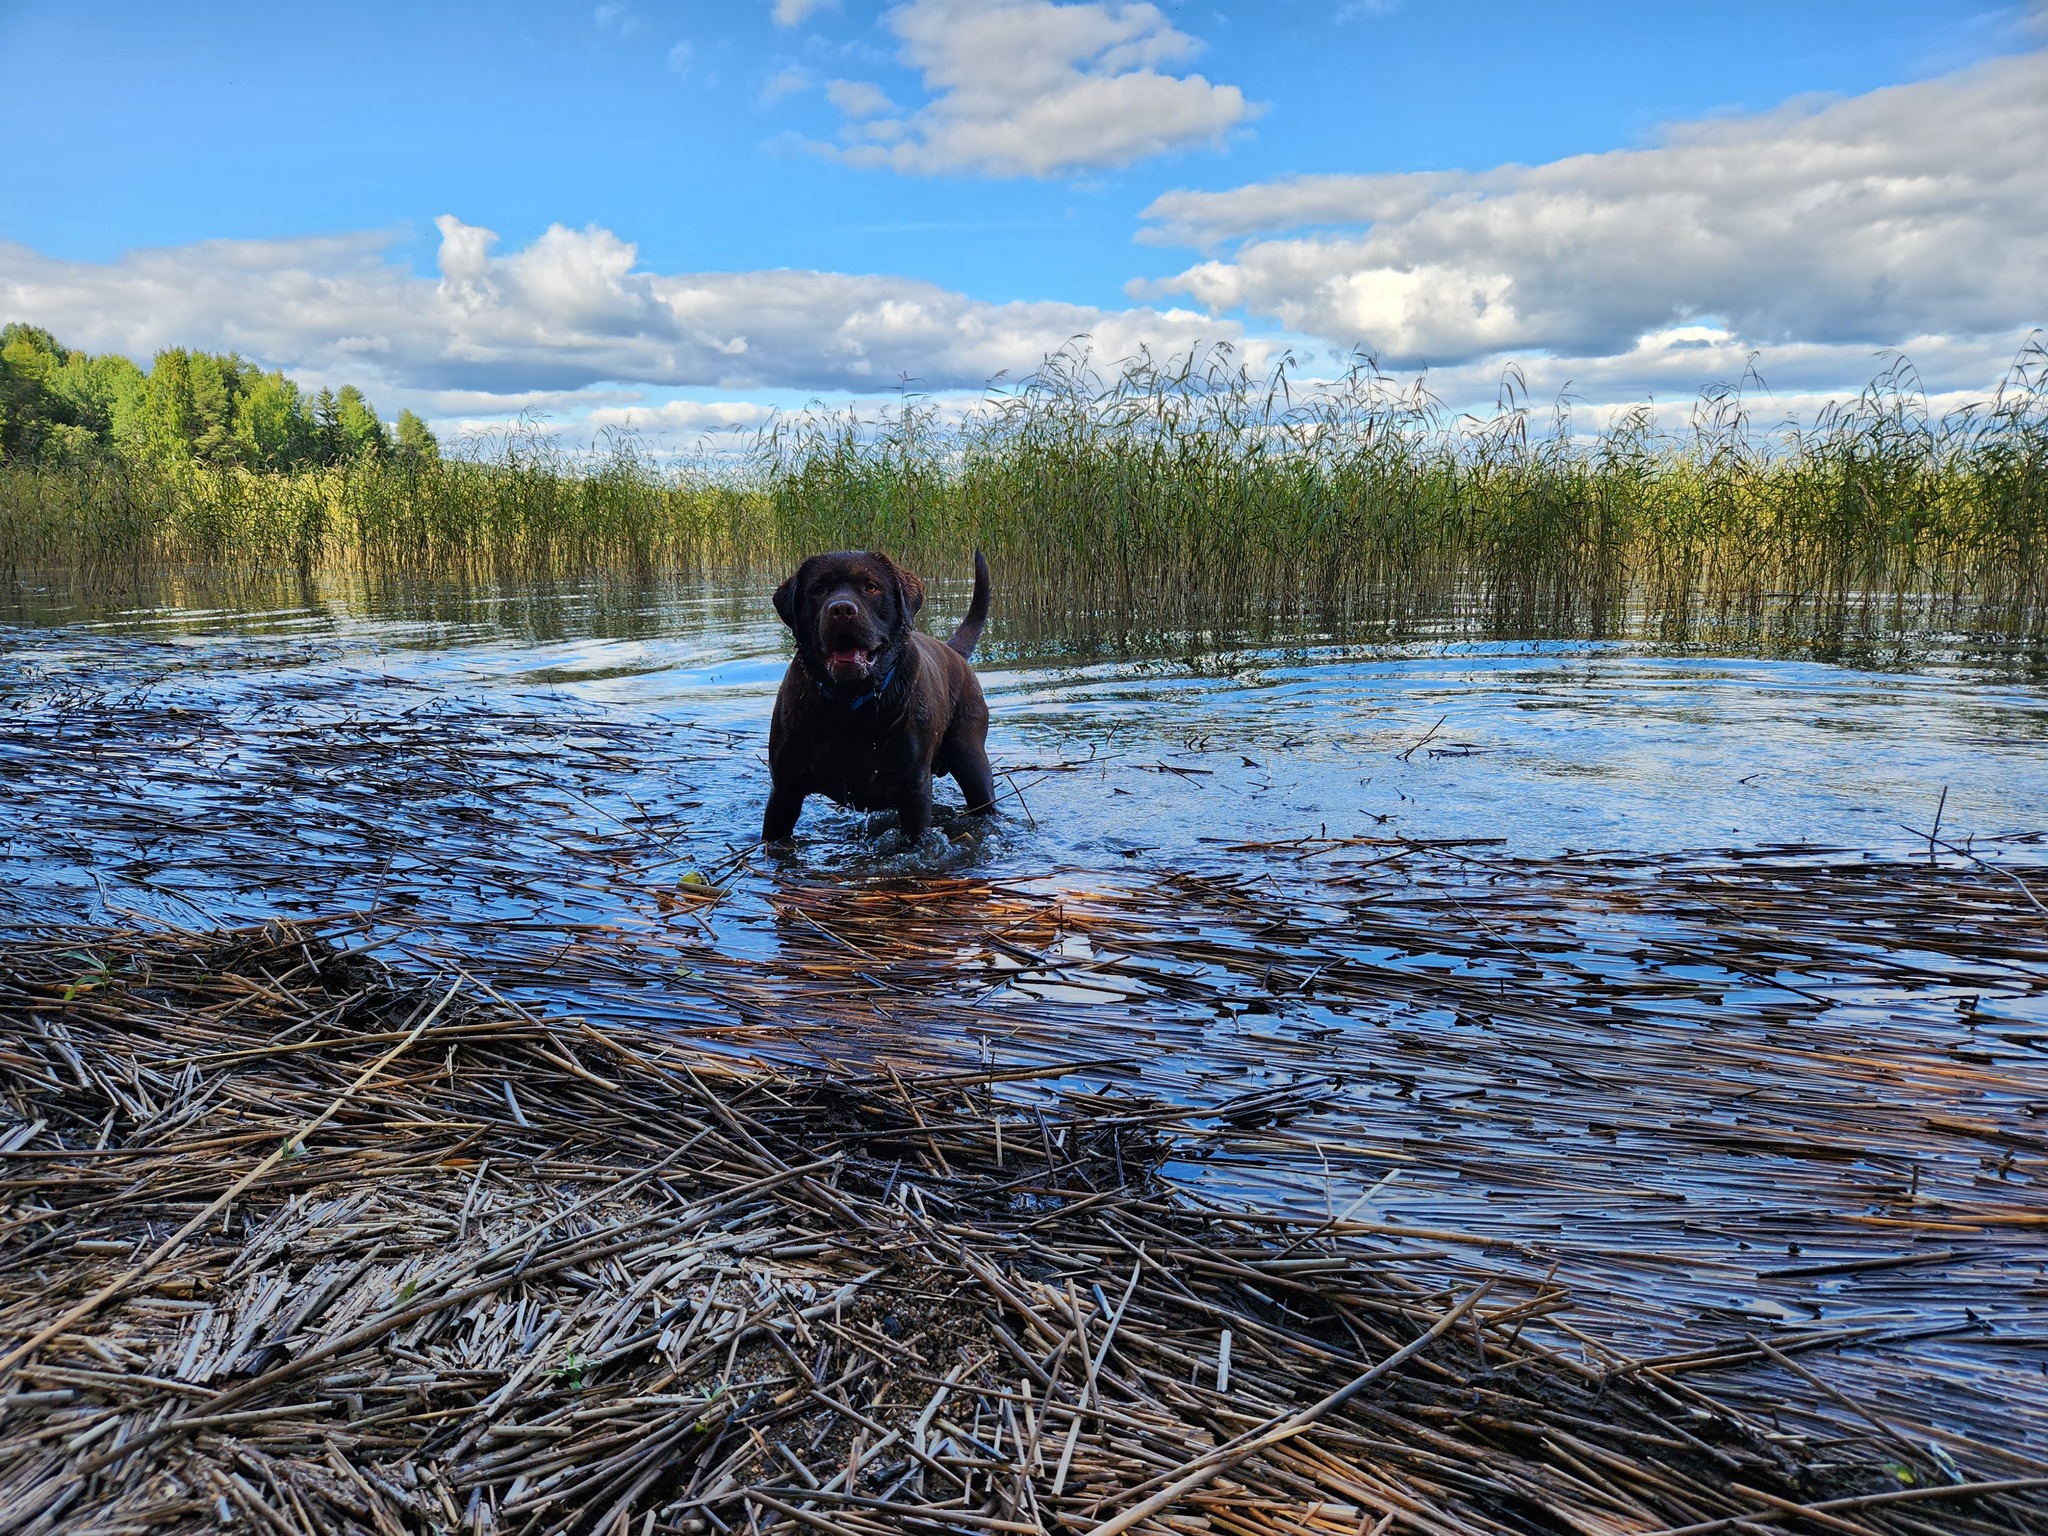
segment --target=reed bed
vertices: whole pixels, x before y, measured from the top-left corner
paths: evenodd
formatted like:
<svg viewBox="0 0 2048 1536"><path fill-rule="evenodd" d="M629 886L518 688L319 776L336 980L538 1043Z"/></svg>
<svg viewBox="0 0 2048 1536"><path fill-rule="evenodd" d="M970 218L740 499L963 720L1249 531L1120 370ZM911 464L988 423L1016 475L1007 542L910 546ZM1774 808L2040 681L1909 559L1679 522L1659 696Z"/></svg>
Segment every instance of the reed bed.
<svg viewBox="0 0 2048 1536"><path fill-rule="evenodd" d="M1249 374L1226 348L1170 360L1130 359L1104 372L1077 349L956 418L914 398L881 413L814 409L782 418L750 440L677 463L621 437L574 457L543 433L503 437L443 461L375 457L295 476L116 461L0 467L0 567L15 574L59 569L118 584L178 564L542 576L586 569L764 571L824 547L879 546L935 573L959 569L984 548L1017 616L1182 629L1256 629L1313 615L1336 626L1436 610L1476 593L1495 624L1605 631L1636 623L1672 631L1890 606L1901 619L2038 634L2048 605L2048 355L2033 342L1983 404L1935 419L1906 364L1894 365L1860 397L1802 426L1759 423L1754 395L1714 388L1675 427L1644 407L1589 435L1535 418L1514 375L1488 418L1453 416L1419 384L1400 386L1363 360L1335 381Z"/></svg>
<svg viewBox="0 0 2048 1536"><path fill-rule="evenodd" d="M993 1091L1006 1072L797 1072L712 1054L678 1035L538 1016L459 967L431 977L391 970L332 930L276 924L234 932L54 931L10 942L0 963L8 1252L0 1273L0 1488L5 1530L680 1531L1662 1531L2035 1531L2048 1529L2041 1474L1952 1480L1936 1458L1865 1459L1781 1428L1714 1395L1715 1359L1596 1367L1537 1341L1569 1299L1562 1286L1503 1279L1439 1288L1333 1220L1256 1219L1196 1202L1158 1171L1185 1111L1146 1097L1069 1098L1048 1115L1016 1116Z"/></svg>
<svg viewBox="0 0 2048 1536"><path fill-rule="evenodd" d="M446 461L373 458L327 468L278 473L110 458L46 465L0 464L0 565L10 573L69 572L85 587L123 586L167 568L189 567L207 573L360 569L399 572L516 572L531 577L594 569L644 570L767 565L774 559L764 498L744 483L670 474L625 439L600 458L569 457L541 440L515 437Z"/></svg>

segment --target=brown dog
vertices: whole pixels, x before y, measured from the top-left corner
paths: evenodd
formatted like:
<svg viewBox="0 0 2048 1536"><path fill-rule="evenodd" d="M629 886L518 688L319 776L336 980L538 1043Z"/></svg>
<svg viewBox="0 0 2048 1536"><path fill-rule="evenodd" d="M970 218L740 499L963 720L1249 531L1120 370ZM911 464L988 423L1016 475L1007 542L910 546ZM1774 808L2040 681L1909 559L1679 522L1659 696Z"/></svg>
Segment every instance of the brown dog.
<svg viewBox="0 0 2048 1536"><path fill-rule="evenodd" d="M861 810L897 809L905 837L917 842L932 824L933 776L953 776L975 814L993 810L993 782L985 746L989 717L983 694L968 660L987 620L990 597L988 566L978 550L969 613L944 645L910 627L924 600L923 582L880 553L847 551L810 557L774 594L776 610L795 636L796 652L777 696L769 743L772 790L764 816L763 839L773 843L791 836L807 795L816 793Z"/></svg>

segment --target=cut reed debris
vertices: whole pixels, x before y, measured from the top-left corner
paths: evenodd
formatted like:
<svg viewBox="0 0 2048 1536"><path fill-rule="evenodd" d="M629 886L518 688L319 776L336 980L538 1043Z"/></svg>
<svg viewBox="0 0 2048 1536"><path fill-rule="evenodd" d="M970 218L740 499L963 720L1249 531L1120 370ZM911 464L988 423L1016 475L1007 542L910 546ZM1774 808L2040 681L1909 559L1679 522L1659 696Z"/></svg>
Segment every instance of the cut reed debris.
<svg viewBox="0 0 2048 1536"><path fill-rule="evenodd" d="M317 926L210 933L53 931L0 952L0 1221L0 1531L533 1532L870 1531L1585 1532L2048 1530L2047 1475L1947 1486L1937 1466L1843 1455L1710 1394L1715 1359L1686 1371L1588 1366L1534 1342L1532 1324L1569 1306L1562 1288L1515 1278L1446 1289L1339 1235L1340 1225L1199 1207L1159 1175L1177 1112L1141 1097L1077 1096L1005 1148L988 1074L779 1070L714 1054L670 1033L538 1019L462 971L412 978L342 948Z"/></svg>

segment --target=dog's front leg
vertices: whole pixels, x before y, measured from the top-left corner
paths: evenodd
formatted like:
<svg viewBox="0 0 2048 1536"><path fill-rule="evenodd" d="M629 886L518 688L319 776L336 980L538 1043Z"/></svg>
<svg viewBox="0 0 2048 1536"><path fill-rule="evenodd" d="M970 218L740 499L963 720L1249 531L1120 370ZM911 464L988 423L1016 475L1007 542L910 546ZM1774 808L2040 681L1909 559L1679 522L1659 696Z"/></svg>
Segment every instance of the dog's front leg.
<svg viewBox="0 0 2048 1536"><path fill-rule="evenodd" d="M762 837L764 842L773 843L784 841L791 836L800 816L806 793L801 788L779 783L772 788L764 815Z"/></svg>
<svg viewBox="0 0 2048 1536"><path fill-rule="evenodd" d="M992 769L984 747L977 741L963 739L954 745L951 755L951 772L963 794L968 811L978 815L990 814L994 809L995 796Z"/></svg>
<svg viewBox="0 0 2048 1536"><path fill-rule="evenodd" d="M899 825L904 836L913 844L919 842L932 825L933 811L932 775L928 770L917 777L908 788L899 806Z"/></svg>

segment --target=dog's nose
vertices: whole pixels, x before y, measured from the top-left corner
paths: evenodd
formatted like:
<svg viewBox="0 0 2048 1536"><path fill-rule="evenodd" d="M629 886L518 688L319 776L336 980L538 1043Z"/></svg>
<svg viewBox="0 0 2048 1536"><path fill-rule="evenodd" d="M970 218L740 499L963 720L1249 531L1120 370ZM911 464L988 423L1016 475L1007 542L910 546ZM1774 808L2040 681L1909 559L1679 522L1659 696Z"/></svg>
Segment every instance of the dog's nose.
<svg viewBox="0 0 2048 1536"><path fill-rule="evenodd" d="M851 599L839 598L830 602L826 609L827 617L838 620L851 620L858 616L857 606Z"/></svg>

